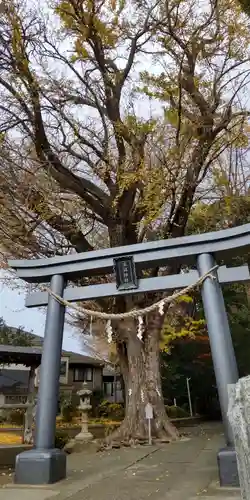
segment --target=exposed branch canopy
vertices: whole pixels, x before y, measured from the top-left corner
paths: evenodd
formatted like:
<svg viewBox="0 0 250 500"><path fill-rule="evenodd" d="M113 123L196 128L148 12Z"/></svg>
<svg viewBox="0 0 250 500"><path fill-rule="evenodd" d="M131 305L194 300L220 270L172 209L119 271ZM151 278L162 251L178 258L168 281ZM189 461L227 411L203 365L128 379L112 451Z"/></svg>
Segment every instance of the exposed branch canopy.
<svg viewBox="0 0 250 500"><path fill-rule="evenodd" d="M3 1L4 9L0 21L0 104L1 208L0 233L6 248L14 255L50 255L72 251L87 251L101 244L99 234L101 230L104 246L134 243L148 236L157 237L158 232L165 237L183 234L194 201L214 185L213 168L223 151L230 147L242 147L248 144L247 111L244 105L244 91L249 83L249 46L250 38L247 21L235 0L208 0L205 8L190 0L157 0L138 2L91 0L58 0L52 9L46 4L43 12L26 0ZM6 230L6 219L10 229Z"/></svg>

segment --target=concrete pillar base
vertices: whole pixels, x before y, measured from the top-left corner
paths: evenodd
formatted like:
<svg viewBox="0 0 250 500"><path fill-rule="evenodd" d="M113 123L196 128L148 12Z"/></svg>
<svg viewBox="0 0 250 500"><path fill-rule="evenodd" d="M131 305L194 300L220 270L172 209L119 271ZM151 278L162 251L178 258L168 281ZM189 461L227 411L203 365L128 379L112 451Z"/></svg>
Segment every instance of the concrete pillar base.
<svg viewBox="0 0 250 500"><path fill-rule="evenodd" d="M231 447L220 449L217 456L219 471L219 478L221 487L239 487L239 480L237 462L236 453L235 449Z"/></svg>
<svg viewBox="0 0 250 500"><path fill-rule="evenodd" d="M26 451L20 454L16 458L16 464L14 482L17 484L38 485L55 483L66 478L66 455L64 451L56 449L44 450L31 449L33 450Z"/></svg>

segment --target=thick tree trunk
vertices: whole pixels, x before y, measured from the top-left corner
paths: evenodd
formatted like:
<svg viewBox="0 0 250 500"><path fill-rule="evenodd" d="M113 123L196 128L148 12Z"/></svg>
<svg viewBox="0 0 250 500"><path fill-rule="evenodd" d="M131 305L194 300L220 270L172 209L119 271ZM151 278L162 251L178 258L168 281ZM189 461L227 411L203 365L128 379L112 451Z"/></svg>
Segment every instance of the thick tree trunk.
<svg viewBox="0 0 250 500"><path fill-rule="evenodd" d="M153 407L153 412L154 416L152 424L152 436L163 441L170 440L175 440L179 437L177 429L171 423L166 414L162 393L159 360L159 331L157 323L153 325L151 321L147 328L143 341L138 340L136 331L129 332L126 344L127 365L124 361L124 355L121 364L121 369L123 374L126 391L126 403L125 418L118 430L113 433L108 439L109 442L117 441L129 443L140 442L146 442L148 438L148 428L147 421L145 417L145 408L148 401ZM122 356L121 351L118 356Z"/></svg>
<svg viewBox="0 0 250 500"><path fill-rule="evenodd" d="M160 316L158 312L148 317L146 327L142 341L137 338L137 322L119 322L116 327L117 349L120 367L125 387L125 417L119 429L106 439L108 444L116 441L130 443L141 441L145 442L148 438L148 427L145 415L146 404L150 403L153 407L154 418L152 424L152 436L164 440L176 440L179 436L178 432L167 417L162 394L159 358L159 342L164 316ZM131 244L138 242L134 224L117 224L109 229L109 234L111 246ZM133 297L129 296L125 298L120 297L116 301L117 312L120 312L133 309L135 305Z"/></svg>

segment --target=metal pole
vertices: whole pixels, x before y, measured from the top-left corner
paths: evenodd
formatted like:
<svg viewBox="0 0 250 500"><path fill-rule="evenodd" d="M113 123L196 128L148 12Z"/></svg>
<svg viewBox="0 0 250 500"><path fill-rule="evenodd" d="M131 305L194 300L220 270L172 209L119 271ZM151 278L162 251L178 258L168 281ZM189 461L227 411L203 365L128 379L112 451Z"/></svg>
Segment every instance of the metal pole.
<svg viewBox="0 0 250 500"><path fill-rule="evenodd" d="M187 387L188 397L189 402L190 416L193 417L192 401L191 400L190 386L189 381L192 379L190 378L186 378Z"/></svg>
<svg viewBox="0 0 250 500"><path fill-rule="evenodd" d="M151 420L149 417L148 422L148 432L149 444L151 447L152 443L152 439L151 426Z"/></svg>
<svg viewBox="0 0 250 500"><path fill-rule="evenodd" d="M118 402L117 401L117 377L116 370L116 366L115 364L114 379L114 403Z"/></svg>
<svg viewBox="0 0 250 500"><path fill-rule="evenodd" d="M36 422L35 449L49 450L54 448L55 438L56 420L59 392L59 383L62 345L64 322L65 307L50 295L48 302L43 349L42 359L40 371L40 376ZM50 286L52 291L58 295L63 296L64 286L64 278L60 275L53 275Z"/></svg>
<svg viewBox="0 0 250 500"><path fill-rule="evenodd" d="M213 273L215 279L207 278L202 285L202 296L209 336L212 356L218 391L224 427L226 441L228 446L233 446L234 441L233 434L227 415L228 407L228 385L236 383L239 377L229 325L223 297L218 280L216 270ZM200 276L209 271L215 264L214 258L209 254L202 254L197 257L197 265Z"/></svg>

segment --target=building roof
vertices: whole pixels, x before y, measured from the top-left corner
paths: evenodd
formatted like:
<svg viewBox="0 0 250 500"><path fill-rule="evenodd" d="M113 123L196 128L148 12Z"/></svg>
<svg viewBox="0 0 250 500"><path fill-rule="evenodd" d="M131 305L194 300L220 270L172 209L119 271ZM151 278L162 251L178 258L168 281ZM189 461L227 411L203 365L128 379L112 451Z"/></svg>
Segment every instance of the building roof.
<svg viewBox="0 0 250 500"><path fill-rule="evenodd" d="M62 356L69 357L69 362L72 364L89 364L99 366L103 366L105 362L97 358L95 358L77 353L72 352L68 351L62 351Z"/></svg>
<svg viewBox="0 0 250 500"><path fill-rule="evenodd" d="M41 364L41 358L44 338L29 332L23 332L32 337L32 347L28 347L14 346L8 345L4 346L0 344L0 365L5 363L6 364L12 363L15 364L23 364L30 367L30 361L34 362L37 367ZM105 362L100 359L90 356L70 351L62 350L62 356L69 358L69 363L90 365L99 366L103 366ZM17 331L17 328L13 327L9 327L13 332Z"/></svg>
<svg viewBox="0 0 250 500"><path fill-rule="evenodd" d="M0 345L0 365L5 364L22 364L26 366L31 366L38 367L41 362L41 349L30 347L15 346L7 345Z"/></svg>
<svg viewBox="0 0 250 500"><path fill-rule="evenodd" d="M62 352L62 356L70 358L69 359L70 363L81 364L103 365L105 364L102 360L86 355L69 351L63 350ZM34 342L32 342L34 346L38 346L42 349L43 343L43 338L37 335L31 334L34 338Z"/></svg>
<svg viewBox="0 0 250 500"><path fill-rule="evenodd" d="M94 357L78 353L62 350L62 357L68 357L70 363L79 364L88 364L98 366L104 366L104 361ZM44 338L32 333L26 332L29 336L33 337L32 338L32 347L21 347L17 346L16 348L19 353L21 349L24 353L24 350L27 349L27 354L35 351L39 354L41 359L41 357ZM11 361L1 361L1 355L0 357L0 364L4 363L17 363L15 359L19 359L16 352L16 358ZM11 352L11 345L5 346L0 346L7 349ZM27 364L20 361L18 361L18 364ZM12 327L13 332L18 329ZM14 351L12 348L12 353L14 356ZM38 366L40 365L40 361L37 365ZM27 366L31 366L28 363ZM0 353L1 354L1 349Z"/></svg>

